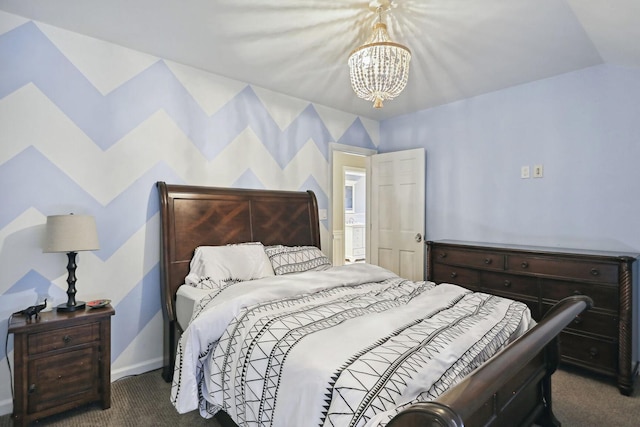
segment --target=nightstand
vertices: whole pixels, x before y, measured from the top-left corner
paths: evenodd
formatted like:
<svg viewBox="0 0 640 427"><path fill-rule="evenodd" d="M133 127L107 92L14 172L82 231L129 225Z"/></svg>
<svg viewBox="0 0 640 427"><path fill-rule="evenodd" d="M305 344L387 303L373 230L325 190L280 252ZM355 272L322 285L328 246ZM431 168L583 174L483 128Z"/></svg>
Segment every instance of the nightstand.
<svg viewBox="0 0 640 427"><path fill-rule="evenodd" d="M22 316L14 316L10 322L8 332L14 334L14 388L13 417L15 426L27 426L31 421L68 410L87 403L100 402L104 410L110 407L110 317L116 313L111 305L100 308L80 310L73 312L61 312L53 311L40 313L40 318L28 320Z"/></svg>

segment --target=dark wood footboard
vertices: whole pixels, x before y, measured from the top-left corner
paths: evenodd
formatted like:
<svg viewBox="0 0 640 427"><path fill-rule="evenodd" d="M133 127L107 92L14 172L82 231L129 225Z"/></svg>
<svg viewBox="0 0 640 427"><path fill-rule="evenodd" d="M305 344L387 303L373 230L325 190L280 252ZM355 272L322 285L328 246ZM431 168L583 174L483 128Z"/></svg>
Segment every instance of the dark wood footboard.
<svg viewBox="0 0 640 427"><path fill-rule="evenodd" d="M559 426L560 422L553 416L551 398L551 376L559 362L557 339L558 334L583 311L591 307L594 302L587 296L573 296L558 302L547 314L541 322L459 383L439 397L436 401L420 403L409 406L392 419L387 427L414 427L437 426L449 427L490 426L528 426L535 423L542 426Z"/></svg>

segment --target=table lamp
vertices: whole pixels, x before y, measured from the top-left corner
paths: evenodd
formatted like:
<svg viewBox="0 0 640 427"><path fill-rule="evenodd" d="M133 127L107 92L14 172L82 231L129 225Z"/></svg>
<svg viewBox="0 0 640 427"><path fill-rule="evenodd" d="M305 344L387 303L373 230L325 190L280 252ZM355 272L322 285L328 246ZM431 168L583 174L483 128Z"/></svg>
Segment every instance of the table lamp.
<svg viewBox="0 0 640 427"><path fill-rule="evenodd" d="M43 252L47 253L62 252L66 252L68 257L68 279L67 277L68 288L67 292L68 300L66 304L61 304L57 306L57 311L69 312L78 310L85 307L85 302L75 300L76 289L75 285L76 281L76 256L78 251L91 251L99 249L99 245L95 220L93 216L68 214L70 215L56 215L47 217L45 242L44 240Z"/></svg>

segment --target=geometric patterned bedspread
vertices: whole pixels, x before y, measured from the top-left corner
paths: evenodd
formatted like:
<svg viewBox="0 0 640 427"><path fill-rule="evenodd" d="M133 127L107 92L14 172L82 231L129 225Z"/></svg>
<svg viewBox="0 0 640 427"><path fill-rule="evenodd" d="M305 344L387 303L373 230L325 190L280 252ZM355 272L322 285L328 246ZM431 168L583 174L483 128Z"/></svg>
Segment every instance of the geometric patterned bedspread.
<svg viewBox="0 0 640 427"><path fill-rule="evenodd" d="M366 264L354 264L317 272L307 272L238 283L214 291L197 304L191 322L179 341L171 400L181 414L198 408L203 417L210 417L223 408L239 426L384 426L398 411L415 402L432 400L534 325L528 307L522 303L482 293L475 293L455 285L407 281L382 268Z"/></svg>

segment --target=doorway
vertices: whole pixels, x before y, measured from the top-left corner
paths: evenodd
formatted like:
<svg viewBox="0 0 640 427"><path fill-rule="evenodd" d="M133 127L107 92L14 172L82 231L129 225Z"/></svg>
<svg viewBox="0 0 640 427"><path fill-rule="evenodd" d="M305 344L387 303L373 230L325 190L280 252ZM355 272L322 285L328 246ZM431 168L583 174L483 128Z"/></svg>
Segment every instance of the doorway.
<svg viewBox="0 0 640 427"><path fill-rule="evenodd" d="M332 209L331 214L332 252L331 256L333 265L343 265L347 262L361 262L367 260L367 216L368 196L367 181L368 157L376 151L337 144L333 144L332 149ZM355 255L353 244L356 237ZM351 245L350 249L346 248L347 242Z"/></svg>
<svg viewBox="0 0 640 427"><path fill-rule="evenodd" d="M367 200L366 169L362 168L348 167L344 167L344 252L345 263L365 262L366 258L366 212Z"/></svg>
<svg viewBox="0 0 640 427"><path fill-rule="evenodd" d="M425 165L426 161L424 148L414 149L378 154L371 150L334 144L332 148L332 205L331 216L332 250L331 258L334 265L344 265L346 261L351 262L352 258L345 249L346 232L351 212L345 212L345 201L349 209L349 204L354 202L345 199L345 190L348 179L346 173L350 170L365 170L365 217L362 236L364 240L364 261L384 267L404 278L414 280L423 280L425 276L424 242L425 230ZM352 223L358 223L355 217ZM356 255L357 261L361 255Z"/></svg>

